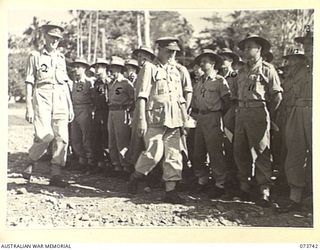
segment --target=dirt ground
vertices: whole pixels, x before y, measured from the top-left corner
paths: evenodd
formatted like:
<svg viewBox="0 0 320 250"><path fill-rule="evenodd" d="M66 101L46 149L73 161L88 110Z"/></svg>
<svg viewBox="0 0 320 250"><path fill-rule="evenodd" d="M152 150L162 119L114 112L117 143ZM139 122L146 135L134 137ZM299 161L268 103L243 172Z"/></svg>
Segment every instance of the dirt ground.
<svg viewBox="0 0 320 250"><path fill-rule="evenodd" d="M7 198L7 227L49 228L94 227L142 226L159 227L165 226L194 227L198 226L207 227L231 226L236 227L240 226L271 227L312 227L313 223L312 208L305 209L300 213L276 214L272 208L261 208L252 203L216 200L211 200L203 195L189 195L189 192L181 192L182 196L186 199L186 203L182 205L165 204L161 201L163 193L160 188L151 190L149 193L145 192L142 185L137 196L131 196L126 193L126 181L115 177L106 177L102 175L84 176L77 172L64 171L64 176L70 181L70 187L65 189L48 186L49 176L48 162L41 161L29 183L23 179L21 174L27 158L28 149L32 143L33 127L24 120L24 105L19 104L9 106L8 145ZM275 197L279 203L284 202L288 199L285 195Z"/></svg>

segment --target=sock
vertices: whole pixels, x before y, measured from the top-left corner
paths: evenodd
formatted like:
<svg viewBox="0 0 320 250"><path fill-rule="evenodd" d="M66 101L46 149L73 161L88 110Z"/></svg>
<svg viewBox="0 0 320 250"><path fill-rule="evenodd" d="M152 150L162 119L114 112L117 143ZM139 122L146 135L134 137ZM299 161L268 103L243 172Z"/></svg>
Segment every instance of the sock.
<svg viewBox="0 0 320 250"><path fill-rule="evenodd" d="M165 188L166 192L173 191L175 189L176 183L175 181L169 181L165 182Z"/></svg>

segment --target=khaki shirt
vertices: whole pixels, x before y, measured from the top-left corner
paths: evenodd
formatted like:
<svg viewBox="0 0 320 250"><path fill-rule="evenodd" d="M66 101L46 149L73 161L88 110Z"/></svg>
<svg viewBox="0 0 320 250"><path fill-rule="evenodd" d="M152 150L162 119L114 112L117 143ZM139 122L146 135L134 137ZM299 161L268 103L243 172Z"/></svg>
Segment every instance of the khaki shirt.
<svg viewBox="0 0 320 250"><path fill-rule="evenodd" d="M146 117L148 126L165 126L169 128L183 127L183 117L181 105L185 103L185 99L183 97L183 87L181 81L181 75L175 64L167 63L164 65L158 62L154 64L149 63L144 65L141 70L140 76L141 78L140 87L137 93L137 98L144 98L147 100L146 109Z"/></svg>
<svg viewBox="0 0 320 250"><path fill-rule="evenodd" d="M239 101L269 101L272 96L277 93L283 91L280 84L280 80L278 75L273 65L269 63L265 62L260 58L253 66L245 65L239 70L237 79L238 93L238 97Z"/></svg>
<svg viewBox="0 0 320 250"><path fill-rule="evenodd" d="M203 75L198 83L194 86L193 101L193 107L201 111L217 111L222 110L223 106L222 101L222 97L230 94L230 90L227 81L223 77L219 75L214 74L209 76Z"/></svg>
<svg viewBox="0 0 320 250"><path fill-rule="evenodd" d="M40 51L33 51L30 55L27 64L26 77L25 81L34 85L35 84L43 83L58 84L56 83L62 84L68 81L69 79L67 75L65 58L63 54L57 51L54 51L50 53L44 48Z"/></svg>
<svg viewBox="0 0 320 250"><path fill-rule="evenodd" d="M108 95L109 106L128 106L128 107L133 105L134 101L134 89L132 84L128 79L124 78L122 79L124 80L118 81L116 80L110 83Z"/></svg>
<svg viewBox="0 0 320 250"><path fill-rule="evenodd" d="M81 105L89 105L93 104L92 96L93 94L93 81L85 76L78 80L74 80L73 84L72 93L72 101L74 106Z"/></svg>

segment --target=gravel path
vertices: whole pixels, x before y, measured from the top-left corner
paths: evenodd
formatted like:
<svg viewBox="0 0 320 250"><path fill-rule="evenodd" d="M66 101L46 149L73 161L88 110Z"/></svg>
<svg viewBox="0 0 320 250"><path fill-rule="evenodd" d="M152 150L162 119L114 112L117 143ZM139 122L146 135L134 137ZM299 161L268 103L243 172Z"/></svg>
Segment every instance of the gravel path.
<svg viewBox="0 0 320 250"><path fill-rule="evenodd" d="M102 227L137 226L160 227L167 226L182 227L199 226L208 227L231 226L253 226L306 227L313 227L313 214L307 210L300 213L276 214L272 208L261 208L252 203L231 202L216 200L210 200L205 196L192 196L185 192L181 195L188 201L183 205L176 205L166 204L161 201L163 193L161 189L154 189L148 193L143 191L143 186L140 187L139 194L135 196L129 196L126 192L126 182L118 178L106 177L97 175L91 176L84 176L76 172L65 171L64 174L71 184L70 188L64 189L48 186L48 162L42 161L29 182L23 179L21 174L23 164L27 158L27 151L32 142L33 127L25 122L23 105L16 105L9 109L8 174L7 205L7 226L23 228L39 228ZM285 197L279 197L280 200L285 200Z"/></svg>

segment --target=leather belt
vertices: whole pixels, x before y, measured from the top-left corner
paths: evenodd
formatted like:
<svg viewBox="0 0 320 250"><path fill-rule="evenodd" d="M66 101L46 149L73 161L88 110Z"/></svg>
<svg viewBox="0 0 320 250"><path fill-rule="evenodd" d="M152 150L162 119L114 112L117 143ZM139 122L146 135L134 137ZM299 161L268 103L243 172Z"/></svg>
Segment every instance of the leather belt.
<svg viewBox="0 0 320 250"><path fill-rule="evenodd" d="M203 115L216 112L220 112L221 110L212 111L210 110L201 110L194 108L193 108L191 113L196 114L202 114Z"/></svg>

